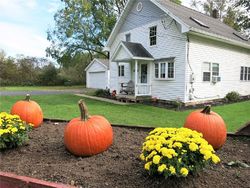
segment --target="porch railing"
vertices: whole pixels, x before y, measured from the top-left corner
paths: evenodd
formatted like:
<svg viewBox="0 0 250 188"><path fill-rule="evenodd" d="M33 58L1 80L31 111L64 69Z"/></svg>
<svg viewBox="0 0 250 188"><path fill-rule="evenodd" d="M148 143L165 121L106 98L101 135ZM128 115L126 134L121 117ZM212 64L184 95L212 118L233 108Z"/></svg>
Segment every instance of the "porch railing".
<svg viewBox="0 0 250 188"><path fill-rule="evenodd" d="M151 95L151 85L149 84L138 84L136 85L135 94L137 96L144 96Z"/></svg>

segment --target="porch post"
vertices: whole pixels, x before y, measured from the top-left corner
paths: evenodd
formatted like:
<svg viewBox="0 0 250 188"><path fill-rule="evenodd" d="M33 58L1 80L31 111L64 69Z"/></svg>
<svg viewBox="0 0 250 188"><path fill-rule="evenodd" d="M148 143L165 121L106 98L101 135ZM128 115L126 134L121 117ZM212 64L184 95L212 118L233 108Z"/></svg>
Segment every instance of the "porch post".
<svg viewBox="0 0 250 188"><path fill-rule="evenodd" d="M137 88L138 80L138 60L135 60L135 96L137 96L138 92L138 86Z"/></svg>

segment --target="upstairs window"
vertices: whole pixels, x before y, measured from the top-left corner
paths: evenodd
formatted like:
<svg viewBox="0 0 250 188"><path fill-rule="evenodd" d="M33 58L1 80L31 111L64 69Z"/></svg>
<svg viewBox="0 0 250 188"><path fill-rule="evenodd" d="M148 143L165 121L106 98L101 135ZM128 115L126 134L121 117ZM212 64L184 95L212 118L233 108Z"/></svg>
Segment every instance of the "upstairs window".
<svg viewBox="0 0 250 188"><path fill-rule="evenodd" d="M161 62L155 63L155 78L158 79L174 79L174 73L175 75L174 66L174 62L170 61L172 62Z"/></svg>
<svg viewBox="0 0 250 188"><path fill-rule="evenodd" d="M120 77L124 76L124 65L119 65L118 68L118 76Z"/></svg>
<svg viewBox="0 0 250 188"><path fill-rule="evenodd" d="M129 33L125 35L126 42L131 42L131 34Z"/></svg>
<svg viewBox="0 0 250 188"><path fill-rule="evenodd" d="M149 28L150 30L149 34L150 46L153 46L157 44L157 26L154 26Z"/></svg>
<svg viewBox="0 0 250 188"><path fill-rule="evenodd" d="M240 80L243 81L250 81L250 67L247 67L241 66L240 76Z"/></svg>

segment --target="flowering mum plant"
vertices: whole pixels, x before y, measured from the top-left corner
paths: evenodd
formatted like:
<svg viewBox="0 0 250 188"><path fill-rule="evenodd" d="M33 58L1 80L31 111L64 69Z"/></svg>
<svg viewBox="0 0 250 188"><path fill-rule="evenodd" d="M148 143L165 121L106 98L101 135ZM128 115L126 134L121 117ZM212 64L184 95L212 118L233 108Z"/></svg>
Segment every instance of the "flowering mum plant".
<svg viewBox="0 0 250 188"><path fill-rule="evenodd" d="M27 124L23 121L21 120L19 116L15 115L12 115L5 112L0 112L0 150L8 148L13 148L18 146L28 139L28 131L30 131L32 129L33 125L31 124Z"/></svg>
<svg viewBox="0 0 250 188"><path fill-rule="evenodd" d="M186 128L157 128L152 131L149 134L146 138L143 144L142 152L140 156L141 160L145 162L144 168L151 175L162 175L166 178L170 176L182 177L186 177L188 174L196 172L202 169L208 164L216 164L220 162L220 158L216 155L212 146L203 138L201 133L196 132Z"/></svg>

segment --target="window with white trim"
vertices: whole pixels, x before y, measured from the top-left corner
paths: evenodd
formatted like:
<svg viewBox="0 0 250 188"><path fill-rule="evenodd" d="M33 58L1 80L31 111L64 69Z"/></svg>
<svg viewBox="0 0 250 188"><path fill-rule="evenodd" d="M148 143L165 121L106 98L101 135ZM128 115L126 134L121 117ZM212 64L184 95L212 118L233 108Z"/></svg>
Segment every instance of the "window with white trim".
<svg viewBox="0 0 250 188"><path fill-rule="evenodd" d="M150 46L153 46L157 44L157 26L154 26L149 28L150 32L149 30L149 36Z"/></svg>
<svg viewBox="0 0 250 188"><path fill-rule="evenodd" d="M118 68L118 76L120 77L124 76L124 71L125 73L124 69L124 65L119 65Z"/></svg>
<svg viewBox="0 0 250 188"><path fill-rule="evenodd" d="M240 80L243 81L250 81L250 67L241 66L240 76Z"/></svg>
<svg viewBox="0 0 250 188"><path fill-rule="evenodd" d="M203 79L202 77L203 81L208 82L210 82L212 79L212 77L219 77L220 73L219 75L219 65L218 63L214 63L204 62L202 66L202 70L203 74L202 73Z"/></svg>
<svg viewBox="0 0 250 188"><path fill-rule="evenodd" d="M172 61L168 61L170 62L159 62L155 63L155 78L158 79L174 79L175 75L174 62Z"/></svg>

